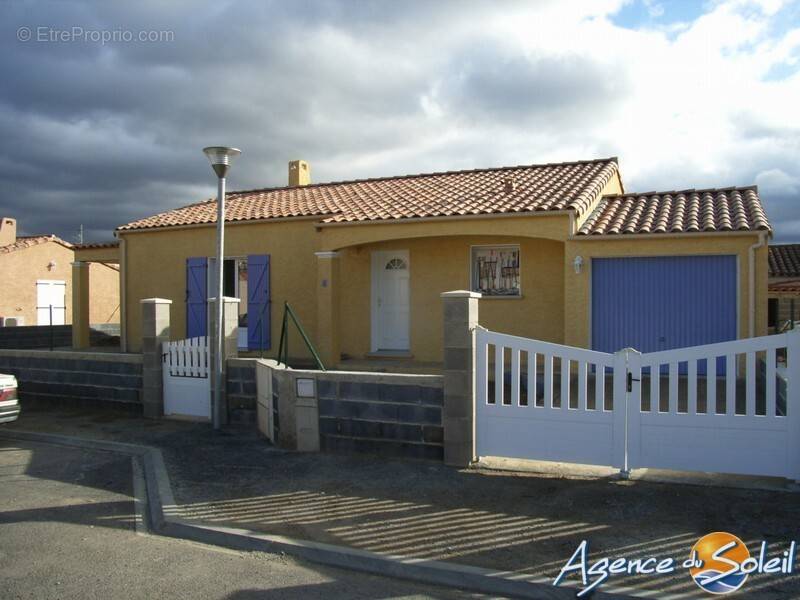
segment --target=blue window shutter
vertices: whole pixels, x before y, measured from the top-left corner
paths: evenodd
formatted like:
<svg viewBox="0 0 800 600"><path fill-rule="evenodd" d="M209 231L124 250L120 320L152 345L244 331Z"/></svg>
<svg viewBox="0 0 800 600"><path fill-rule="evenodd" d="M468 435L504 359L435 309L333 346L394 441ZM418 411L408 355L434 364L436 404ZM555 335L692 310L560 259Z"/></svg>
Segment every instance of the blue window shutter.
<svg viewBox="0 0 800 600"><path fill-rule="evenodd" d="M255 350L268 350L271 346L271 308L270 285L270 255L247 255L248 279L247 317L248 337L248 349Z"/></svg>
<svg viewBox="0 0 800 600"><path fill-rule="evenodd" d="M193 257L187 259L186 278L186 295L187 337L199 337L207 335L207 277L208 265L206 257Z"/></svg>

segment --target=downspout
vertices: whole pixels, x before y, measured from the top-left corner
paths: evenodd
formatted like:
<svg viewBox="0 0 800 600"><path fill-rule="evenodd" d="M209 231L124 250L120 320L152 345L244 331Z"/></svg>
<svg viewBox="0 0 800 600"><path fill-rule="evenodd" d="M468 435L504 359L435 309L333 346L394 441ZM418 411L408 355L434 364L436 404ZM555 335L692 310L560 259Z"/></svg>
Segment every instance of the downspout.
<svg viewBox="0 0 800 600"><path fill-rule="evenodd" d="M749 247L749 266L748 270L749 278L749 338L755 337L755 325L756 313L755 300L756 296L755 289L756 280L755 275L755 251L765 245L766 235L763 231L758 235L758 242Z"/></svg>

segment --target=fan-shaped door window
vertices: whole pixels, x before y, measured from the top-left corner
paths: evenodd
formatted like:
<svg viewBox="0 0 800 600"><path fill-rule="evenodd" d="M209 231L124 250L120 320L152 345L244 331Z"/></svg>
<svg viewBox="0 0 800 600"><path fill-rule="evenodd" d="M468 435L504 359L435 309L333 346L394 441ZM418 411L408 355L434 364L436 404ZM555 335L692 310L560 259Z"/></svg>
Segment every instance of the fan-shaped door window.
<svg viewBox="0 0 800 600"><path fill-rule="evenodd" d="M385 270L406 270L407 266L406 262L400 258L393 258L387 262L385 266Z"/></svg>

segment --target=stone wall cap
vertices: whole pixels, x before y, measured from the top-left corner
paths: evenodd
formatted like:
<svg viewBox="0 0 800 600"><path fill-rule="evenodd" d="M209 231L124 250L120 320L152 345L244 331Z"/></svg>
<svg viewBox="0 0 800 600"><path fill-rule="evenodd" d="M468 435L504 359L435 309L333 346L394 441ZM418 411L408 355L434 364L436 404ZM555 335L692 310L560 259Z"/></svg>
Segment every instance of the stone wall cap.
<svg viewBox="0 0 800 600"><path fill-rule="evenodd" d="M482 293L474 292L466 290L456 290L452 291L444 292L440 294L442 298L474 298L478 299L482 298Z"/></svg>
<svg viewBox="0 0 800 600"><path fill-rule="evenodd" d="M163 298L148 298L144 299L140 299L140 303L145 304L172 304L173 302L172 300Z"/></svg>

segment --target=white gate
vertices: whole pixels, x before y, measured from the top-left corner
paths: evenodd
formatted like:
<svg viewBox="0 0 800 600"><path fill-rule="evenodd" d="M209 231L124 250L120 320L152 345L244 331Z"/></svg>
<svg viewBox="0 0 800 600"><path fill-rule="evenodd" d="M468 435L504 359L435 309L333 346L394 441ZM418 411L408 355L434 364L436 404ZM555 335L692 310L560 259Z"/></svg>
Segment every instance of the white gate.
<svg viewBox="0 0 800 600"><path fill-rule="evenodd" d="M497 456L606 465L622 468L624 436L624 414L613 410L617 388L625 382L614 381L614 355L539 341L478 329L476 333L477 343L477 456ZM489 345L493 345L494 381L489 378ZM571 376L573 365L577 368L578 380L574 382ZM572 385L576 388L575 402L570 403ZM589 388L590 372L594 384Z"/></svg>
<svg viewBox="0 0 800 600"><path fill-rule="evenodd" d="M166 416L182 416L211 419L209 351L208 337L196 337L183 340L163 343L162 366L163 376L164 412Z"/></svg>
<svg viewBox="0 0 800 600"><path fill-rule="evenodd" d="M476 329L477 362L476 395L476 451L479 456L496 456L605 465L627 471L634 468L657 468L777 476L800 480L800 329L783 334L646 354L628 348L613 355Z"/></svg>

